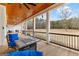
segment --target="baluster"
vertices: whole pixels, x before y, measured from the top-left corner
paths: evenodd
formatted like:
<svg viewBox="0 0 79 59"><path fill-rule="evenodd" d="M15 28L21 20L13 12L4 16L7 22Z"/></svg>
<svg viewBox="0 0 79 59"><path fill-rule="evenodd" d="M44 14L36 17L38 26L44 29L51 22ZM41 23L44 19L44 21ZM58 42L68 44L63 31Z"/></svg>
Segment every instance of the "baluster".
<svg viewBox="0 0 79 59"><path fill-rule="evenodd" d="M77 37L77 48L79 51L79 37Z"/></svg>
<svg viewBox="0 0 79 59"><path fill-rule="evenodd" d="M57 44L56 40L58 39L58 35L56 35L55 43L56 42Z"/></svg>
<svg viewBox="0 0 79 59"><path fill-rule="evenodd" d="M66 36L66 46L68 46L68 41L69 43L68 39L69 41L68 37L70 36Z"/></svg>
<svg viewBox="0 0 79 59"><path fill-rule="evenodd" d="M64 46L66 41L64 40L67 39L63 37L66 37L64 35L62 37L63 39L62 40Z"/></svg>
<svg viewBox="0 0 79 59"><path fill-rule="evenodd" d="M62 44L62 35L60 35L60 37L58 41L59 41L59 44Z"/></svg>
<svg viewBox="0 0 79 59"><path fill-rule="evenodd" d="M68 41L69 43L68 39L69 39L67 35L65 40L66 42L66 46L68 46Z"/></svg>
<svg viewBox="0 0 79 59"><path fill-rule="evenodd" d="M77 46L77 41L78 37L75 37L75 48L78 49Z"/></svg>
<svg viewBox="0 0 79 59"><path fill-rule="evenodd" d="M73 37L72 41L73 39L73 44L72 48L76 47L74 46L74 42L75 40L74 39L74 35Z"/></svg>
<svg viewBox="0 0 79 59"><path fill-rule="evenodd" d="M70 42L70 46L72 49L73 45L73 36L71 36Z"/></svg>
<svg viewBox="0 0 79 59"><path fill-rule="evenodd" d="M73 36L69 36L68 41L68 45L70 48L71 44L71 37Z"/></svg>
<svg viewBox="0 0 79 59"><path fill-rule="evenodd" d="M58 43L59 37L61 35L57 35L56 43Z"/></svg>
<svg viewBox="0 0 79 59"><path fill-rule="evenodd" d="M61 45L65 45L64 39L65 41L64 34L62 37L62 42L63 44Z"/></svg>

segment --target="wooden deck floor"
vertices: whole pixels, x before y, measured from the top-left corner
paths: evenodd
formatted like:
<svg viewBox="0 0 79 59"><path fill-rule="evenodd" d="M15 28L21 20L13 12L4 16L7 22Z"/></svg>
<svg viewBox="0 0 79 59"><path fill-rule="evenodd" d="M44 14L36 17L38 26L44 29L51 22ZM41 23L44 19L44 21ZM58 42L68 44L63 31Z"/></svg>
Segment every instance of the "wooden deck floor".
<svg viewBox="0 0 79 59"><path fill-rule="evenodd" d="M43 52L44 54L44 56L79 56L79 51L75 51L61 46L54 44L53 43L47 44L46 41L40 40L37 44L37 48L38 50ZM6 50L6 52L7 52L7 51ZM2 53L2 55L3 55L3 54Z"/></svg>
<svg viewBox="0 0 79 59"><path fill-rule="evenodd" d="M50 43L52 44L46 44L46 41L40 40L42 41L39 41L37 45L37 49L43 52L45 56L79 56L79 52L77 51L72 50L67 48L62 47L55 44Z"/></svg>

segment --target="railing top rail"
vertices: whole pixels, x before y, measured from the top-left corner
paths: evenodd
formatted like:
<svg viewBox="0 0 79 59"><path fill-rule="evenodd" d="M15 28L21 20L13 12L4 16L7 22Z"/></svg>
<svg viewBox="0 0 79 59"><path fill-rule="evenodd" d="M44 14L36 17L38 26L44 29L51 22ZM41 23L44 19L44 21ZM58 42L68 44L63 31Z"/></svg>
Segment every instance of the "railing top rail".
<svg viewBox="0 0 79 59"><path fill-rule="evenodd" d="M60 33L55 33L49 32L49 34L61 35L68 36L74 36L79 37L79 35L77 34L70 34L64 33L66 34ZM39 31L33 31L36 33L43 33L43 34L47 32ZM31 31L26 31L29 32L33 32Z"/></svg>

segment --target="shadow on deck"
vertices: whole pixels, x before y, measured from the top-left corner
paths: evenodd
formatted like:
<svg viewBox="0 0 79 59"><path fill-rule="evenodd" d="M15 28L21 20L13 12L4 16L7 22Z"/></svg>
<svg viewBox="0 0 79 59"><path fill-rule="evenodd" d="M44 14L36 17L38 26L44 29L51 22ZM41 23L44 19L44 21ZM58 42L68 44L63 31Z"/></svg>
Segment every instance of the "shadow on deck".
<svg viewBox="0 0 79 59"><path fill-rule="evenodd" d="M79 56L79 51L77 51L67 48L60 46L57 45L52 43L48 44L46 44L46 41L40 40L37 45L38 48L37 49L41 51L43 51L45 56Z"/></svg>

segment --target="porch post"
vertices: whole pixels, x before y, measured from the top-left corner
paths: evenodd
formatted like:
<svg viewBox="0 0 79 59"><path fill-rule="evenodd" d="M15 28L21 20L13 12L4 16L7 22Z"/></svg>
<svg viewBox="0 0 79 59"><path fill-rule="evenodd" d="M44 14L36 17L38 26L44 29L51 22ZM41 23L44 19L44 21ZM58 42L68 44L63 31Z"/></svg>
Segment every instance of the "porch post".
<svg viewBox="0 0 79 59"><path fill-rule="evenodd" d="M7 27L6 29L7 23L7 18L6 11L6 7L2 5L0 5L0 48L2 46L3 48L3 46L7 47L2 49L4 50L0 51L1 52L3 52L5 50L7 50L8 46L6 37L7 33Z"/></svg>
<svg viewBox="0 0 79 59"><path fill-rule="evenodd" d="M26 32L27 30L27 19L26 21Z"/></svg>
<svg viewBox="0 0 79 59"><path fill-rule="evenodd" d="M35 18L33 18L33 37L35 37L35 29L36 25L35 27L36 21L35 23Z"/></svg>
<svg viewBox="0 0 79 59"><path fill-rule="evenodd" d="M50 22L49 15L49 11L47 11L46 14L46 33L47 39L47 43L50 43L50 33L49 35L50 27Z"/></svg>

